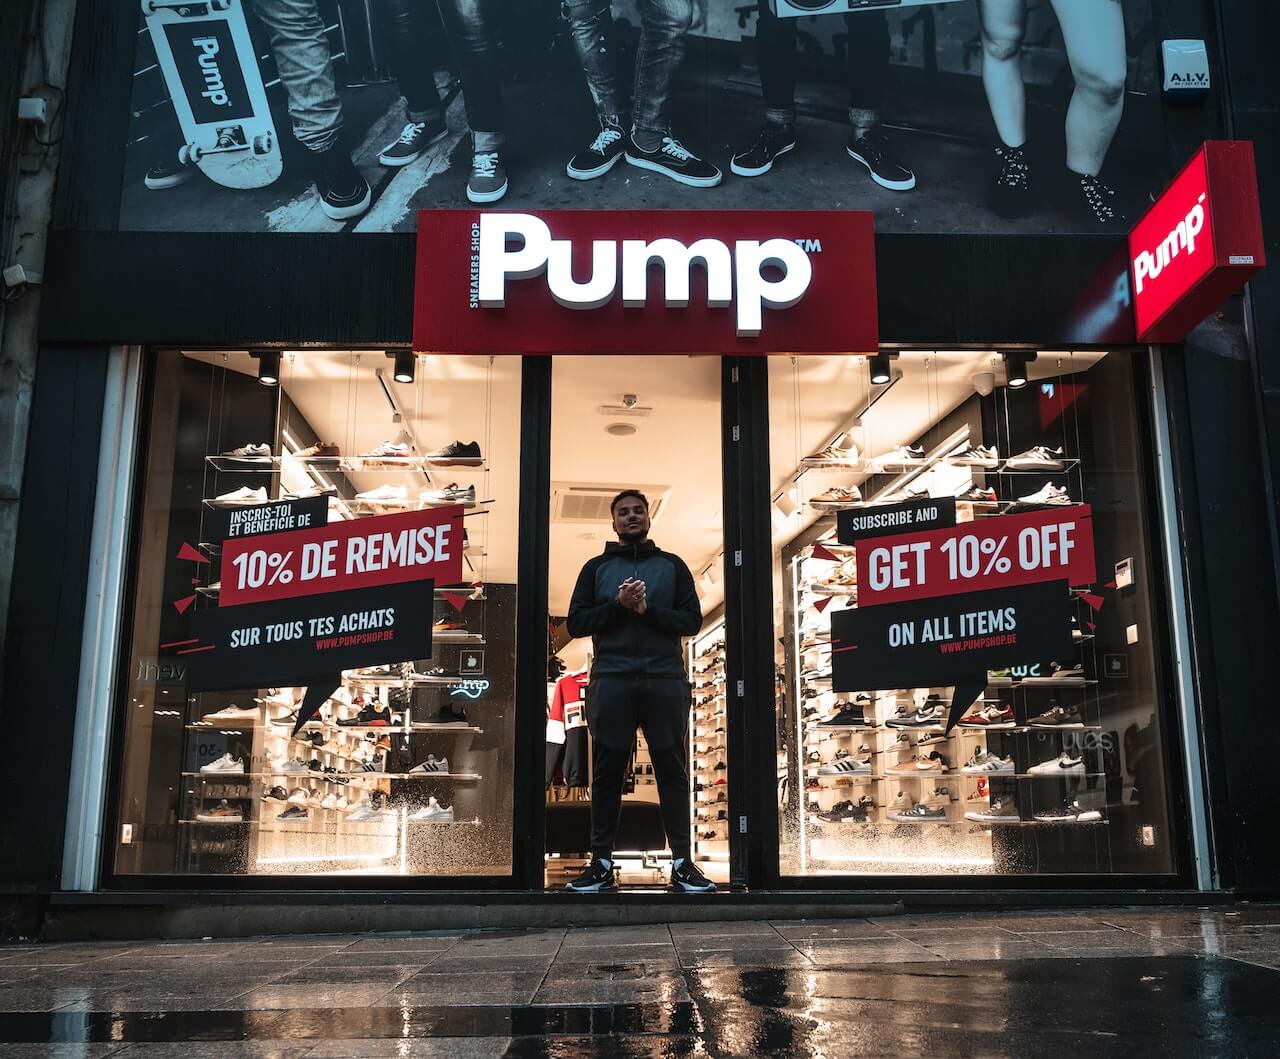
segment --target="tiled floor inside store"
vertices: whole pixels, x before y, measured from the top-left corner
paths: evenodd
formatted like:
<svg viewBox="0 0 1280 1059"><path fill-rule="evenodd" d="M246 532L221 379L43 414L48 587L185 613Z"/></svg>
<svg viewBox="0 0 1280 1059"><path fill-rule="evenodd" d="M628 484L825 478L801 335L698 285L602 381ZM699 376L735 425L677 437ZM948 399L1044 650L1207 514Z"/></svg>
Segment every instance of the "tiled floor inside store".
<svg viewBox="0 0 1280 1059"><path fill-rule="evenodd" d="M520 1056L1061 1055L1275 1055L1280 1035L1280 906L902 915L868 919L686 923L589 929L273 937L226 941L0 945L0 1057L47 1056L326 1059L344 1056Z"/></svg>

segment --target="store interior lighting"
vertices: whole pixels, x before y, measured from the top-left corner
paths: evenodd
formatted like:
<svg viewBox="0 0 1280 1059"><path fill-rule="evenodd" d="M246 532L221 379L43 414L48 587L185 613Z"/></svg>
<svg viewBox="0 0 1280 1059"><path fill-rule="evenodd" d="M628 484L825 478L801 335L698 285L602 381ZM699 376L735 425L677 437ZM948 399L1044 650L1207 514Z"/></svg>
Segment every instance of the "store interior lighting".
<svg viewBox="0 0 1280 1059"><path fill-rule="evenodd" d="M1036 359L1037 354L1033 352L1015 351L1009 351L1002 354L1005 362L1007 385L1012 388L1021 388L1027 384L1027 364Z"/></svg>
<svg viewBox="0 0 1280 1059"><path fill-rule="evenodd" d="M403 350L388 351L387 356L394 360L393 376L395 381L402 384L412 384L415 379L415 355L412 350Z"/></svg>
<svg viewBox="0 0 1280 1059"><path fill-rule="evenodd" d="M258 361L258 381L265 386L278 386L280 374L280 352L276 350L262 350L258 351L252 351L250 355Z"/></svg>
<svg viewBox="0 0 1280 1059"><path fill-rule="evenodd" d="M889 383L892 377L891 360L891 354L882 352L868 358L870 381L872 385L884 385Z"/></svg>

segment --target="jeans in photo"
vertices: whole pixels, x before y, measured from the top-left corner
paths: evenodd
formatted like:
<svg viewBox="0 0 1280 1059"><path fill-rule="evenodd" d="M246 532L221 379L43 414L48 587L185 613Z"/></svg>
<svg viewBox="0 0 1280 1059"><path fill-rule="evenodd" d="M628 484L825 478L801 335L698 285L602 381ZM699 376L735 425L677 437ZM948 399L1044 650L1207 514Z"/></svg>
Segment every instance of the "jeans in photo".
<svg viewBox="0 0 1280 1059"><path fill-rule="evenodd" d="M342 128L342 108L337 93L330 52L323 23L315 0L253 0L253 10L267 31L279 78L285 89L294 136L307 149L317 152L326 151L336 144Z"/></svg>
<svg viewBox="0 0 1280 1059"><path fill-rule="evenodd" d="M389 17L391 33L391 66L401 93L405 99L409 120L419 121L440 113L441 100L434 78L438 47L445 34L435 0L383 0Z"/></svg>
<svg viewBox="0 0 1280 1059"><path fill-rule="evenodd" d="M692 0L638 0L641 27L631 98L632 124L635 129L653 133L665 132L670 128L669 103L674 81L684 56L687 36L692 20ZM611 0L562 0L562 13L566 20L601 123L620 124L628 108L620 83L615 54Z"/></svg>
<svg viewBox="0 0 1280 1059"><path fill-rule="evenodd" d="M452 46L462 83L468 122L475 137L477 150L484 146L496 146L501 142L505 121L500 69L495 45L489 31L487 16L489 8L485 0L439 0L439 11Z"/></svg>
<svg viewBox="0 0 1280 1059"><path fill-rule="evenodd" d="M846 67L850 109L879 111L883 102L890 55L890 37L887 19L882 11L847 13L843 16L848 33ZM794 103L798 64L797 41L797 18L778 18L770 9L769 0L758 0L757 50L764 105L769 112L790 114L790 120L794 120Z"/></svg>

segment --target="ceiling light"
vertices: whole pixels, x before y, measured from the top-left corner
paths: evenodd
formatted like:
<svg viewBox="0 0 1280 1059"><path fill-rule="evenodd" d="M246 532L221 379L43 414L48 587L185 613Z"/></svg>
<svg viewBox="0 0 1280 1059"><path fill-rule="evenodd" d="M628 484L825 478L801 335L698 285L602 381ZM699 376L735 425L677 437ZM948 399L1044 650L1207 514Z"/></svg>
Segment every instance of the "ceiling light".
<svg viewBox="0 0 1280 1059"><path fill-rule="evenodd" d="M1033 352L1015 351L1009 351L1002 354L1005 364L1007 385L1012 388L1021 388L1027 384L1027 364L1036 359L1037 354Z"/></svg>
<svg viewBox="0 0 1280 1059"><path fill-rule="evenodd" d="M637 433L637 429L633 424L620 422L608 424L605 428L606 432L614 436L623 437L633 435Z"/></svg>
<svg viewBox="0 0 1280 1059"><path fill-rule="evenodd" d="M265 386L279 386L280 351L274 350L250 351L251 356L258 360L258 381Z"/></svg>
<svg viewBox="0 0 1280 1059"><path fill-rule="evenodd" d="M387 356L394 360L393 377L397 383L410 384L414 382L415 376L415 356L412 350L403 349L387 352Z"/></svg>
<svg viewBox="0 0 1280 1059"><path fill-rule="evenodd" d="M868 358L870 381L872 385L884 385L890 382L892 376L891 369L891 354L881 352Z"/></svg>

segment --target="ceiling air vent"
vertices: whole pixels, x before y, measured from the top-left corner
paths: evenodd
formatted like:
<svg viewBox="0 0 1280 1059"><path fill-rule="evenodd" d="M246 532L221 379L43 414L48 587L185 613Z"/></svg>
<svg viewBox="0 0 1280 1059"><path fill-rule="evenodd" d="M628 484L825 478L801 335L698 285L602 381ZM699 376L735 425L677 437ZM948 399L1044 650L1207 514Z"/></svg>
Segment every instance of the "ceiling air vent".
<svg viewBox="0 0 1280 1059"><path fill-rule="evenodd" d="M553 482L552 486L551 503L551 518L552 522L591 524L609 524L611 520L610 504L614 496L625 488L638 488L649 500L651 521L656 521L662 509L669 486L645 484L631 486L622 484L601 485L597 484Z"/></svg>

